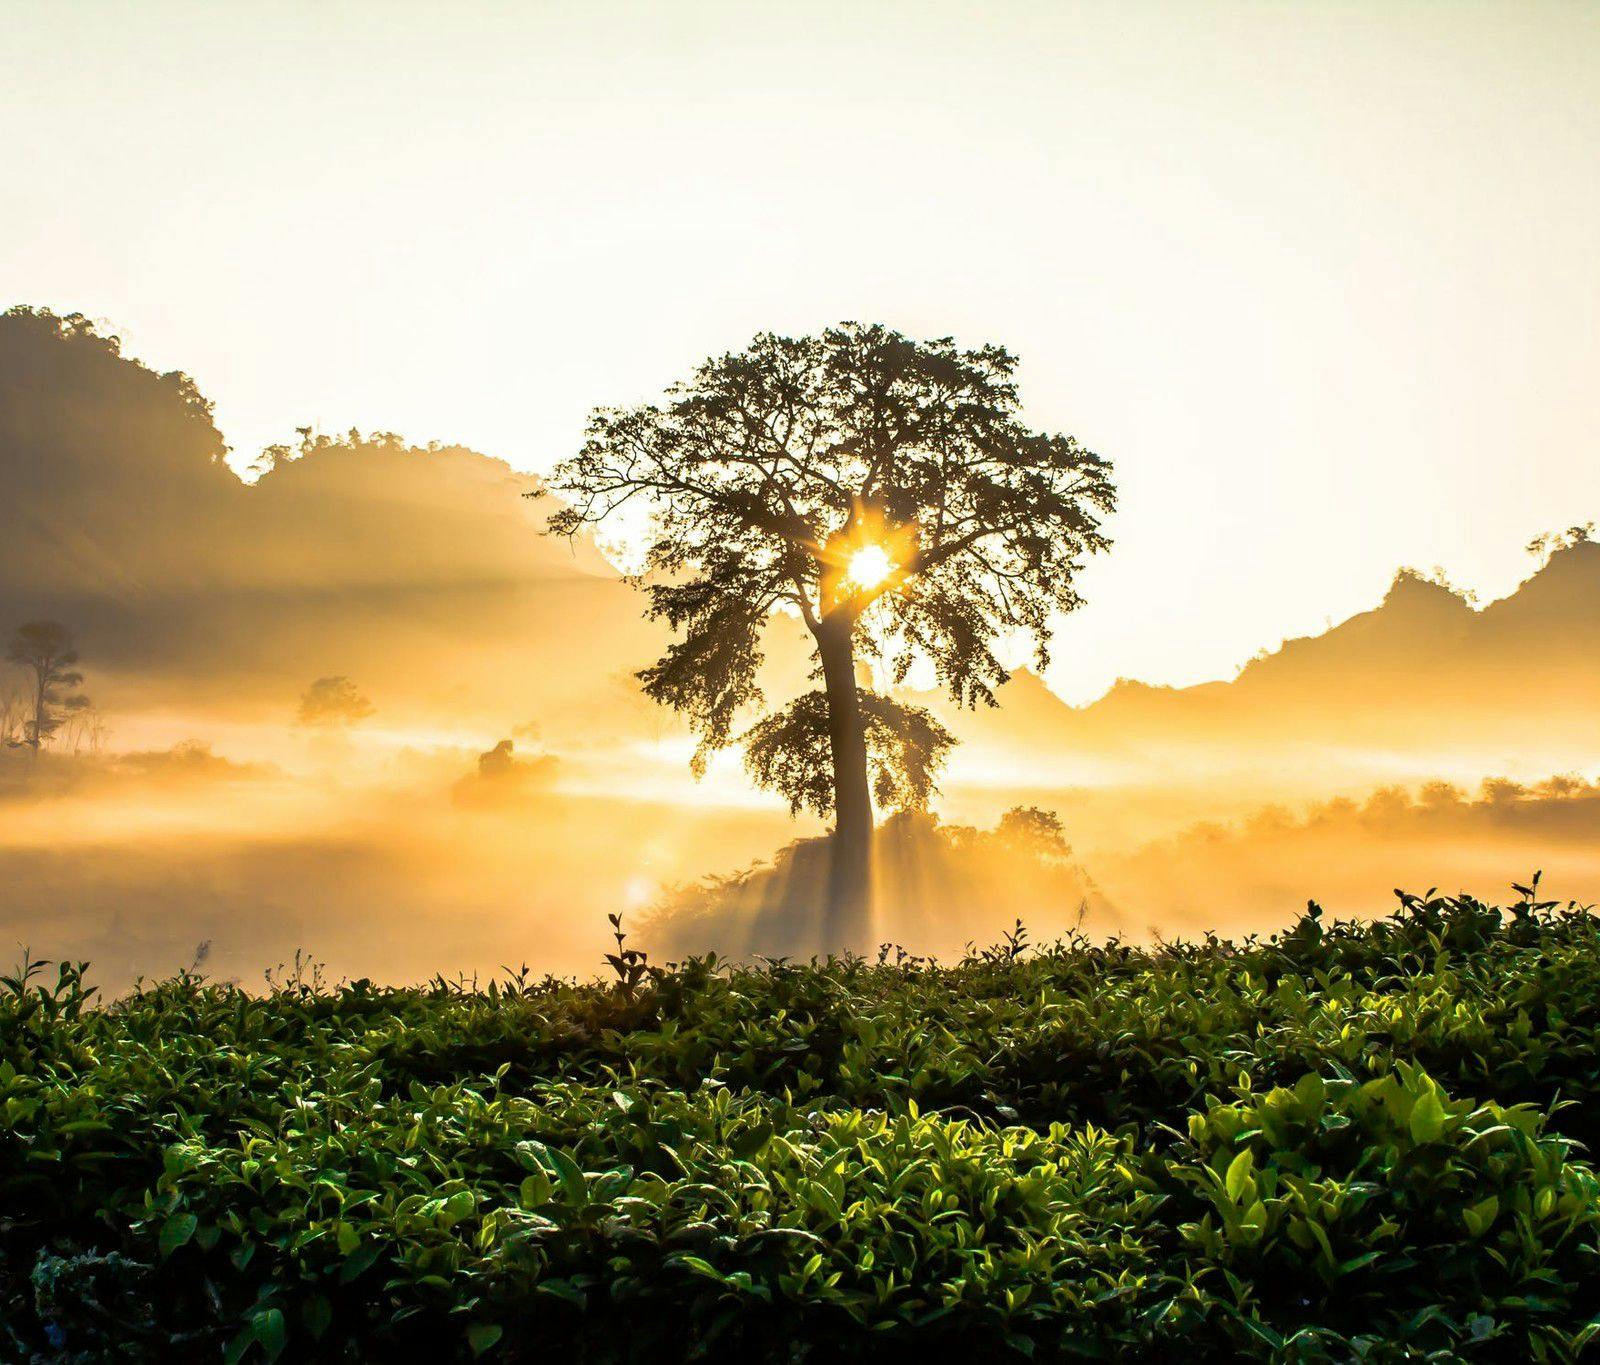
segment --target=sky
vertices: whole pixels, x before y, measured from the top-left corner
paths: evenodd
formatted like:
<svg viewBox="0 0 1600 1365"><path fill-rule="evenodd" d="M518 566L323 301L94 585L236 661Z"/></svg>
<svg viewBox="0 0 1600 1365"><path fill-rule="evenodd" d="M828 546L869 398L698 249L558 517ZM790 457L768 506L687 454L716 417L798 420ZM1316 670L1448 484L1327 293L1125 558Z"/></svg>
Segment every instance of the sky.
<svg viewBox="0 0 1600 1365"><path fill-rule="evenodd" d="M103 318L147 364L188 371L212 400L239 467L298 427L378 429L469 445L537 472L575 450L591 407L649 400L706 355L738 348L757 330L803 333L848 317L1015 351L1028 420L1077 437L1117 465L1116 547L1083 575L1087 606L1061 627L1049 683L1070 700L1088 700L1119 675L1176 683L1226 676L1257 651L1372 606L1400 564L1438 565L1485 597L1503 596L1533 567L1520 549L1532 536L1600 513L1600 4L1004 4L611 4L107 4L0 1L0 304L31 303Z"/></svg>

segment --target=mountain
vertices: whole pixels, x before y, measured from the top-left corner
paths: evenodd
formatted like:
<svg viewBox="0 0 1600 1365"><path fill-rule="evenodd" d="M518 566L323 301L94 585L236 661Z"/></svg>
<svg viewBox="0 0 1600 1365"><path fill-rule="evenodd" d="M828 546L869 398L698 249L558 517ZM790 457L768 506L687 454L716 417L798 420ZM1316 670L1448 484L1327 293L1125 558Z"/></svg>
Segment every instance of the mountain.
<svg viewBox="0 0 1600 1365"><path fill-rule="evenodd" d="M0 549L0 622L55 617L74 630L99 699L124 706L165 705L242 715L283 713L312 677L353 676L389 720L445 716L499 723L596 724L606 710L628 714L631 702L614 681L654 655L656 637L640 620L638 600L589 540L569 544L541 534L549 508L523 497L537 482L497 460L457 446L413 447L391 435L305 438L297 448L270 451L265 472L252 486L233 473L208 403L187 376L157 373L122 355L117 341L81 318L15 309L0 318L0 505L7 509Z"/></svg>
<svg viewBox="0 0 1600 1365"><path fill-rule="evenodd" d="M1328 771L1304 772L1309 790L1337 769L1408 774L1442 762L1441 772L1504 765L1546 771L1600 764L1600 544L1584 541L1560 549L1514 593L1479 610L1453 589L1403 570L1381 603L1316 636L1291 640L1245 665L1234 679L1178 688L1123 680L1092 704L1075 708L1053 697L1035 675L1020 670L999 694L1000 708L960 714L936 697L921 697L992 763L1012 771L1021 763L1037 774L1071 771L1095 760L1123 781L1179 777L1185 768L1219 774L1240 770L1291 772L1313 762Z"/></svg>
<svg viewBox="0 0 1600 1365"><path fill-rule="evenodd" d="M314 437L268 452L255 484L234 475L209 403L186 375L150 371L86 319L21 309L0 318L0 623L53 616L76 632L97 701L113 709L157 708L249 720L284 720L311 679L345 674L374 701L383 724L417 730L537 727L568 745L656 738L675 723L641 699L630 673L658 656L664 637L641 617L641 602L589 540L569 544L541 534L547 506L524 499L536 480L462 446L413 446L389 434ZM1286 641L1227 681L1177 688L1122 681L1091 706L1069 707L1025 670L1001 690L1001 708L958 712L939 696L923 697L964 740L958 771L1040 791L1078 785L1216 783L1243 773L1268 793L1299 785L1321 794L1344 779L1515 770L1541 774L1600 763L1600 545L1583 541L1558 550L1516 593L1478 610L1451 588L1402 571L1381 604L1316 636ZM784 694L806 673L810 643L777 622L765 676Z"/></svg>

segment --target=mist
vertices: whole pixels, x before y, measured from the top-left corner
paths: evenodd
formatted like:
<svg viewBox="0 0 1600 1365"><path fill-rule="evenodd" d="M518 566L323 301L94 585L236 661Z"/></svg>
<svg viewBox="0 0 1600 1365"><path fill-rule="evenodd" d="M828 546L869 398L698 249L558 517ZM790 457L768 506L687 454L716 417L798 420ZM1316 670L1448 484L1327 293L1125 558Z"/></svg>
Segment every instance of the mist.
<svg viewBox="0 0 1600 1365"><path fill-rule="evenodd" d="M732 751L694 779L687 728L642 695L635 675L665 644L604 546L546 536L538 480L475 450L378 433L302 433L258 455L242 478L205 397L184 375L154 373L85 319L22 309L0 319L0 628L52 619L72 632L89 702L42 752L0 746L0 941L52 957L87 958L110 991L190 965L248 984L303 949L337 976L401 981L457 972L482 978L515 963L584 976L600 967L612 912L656 959L710 951L737 958L829 952L816 930L824 825L751 786ZM898 693L933 710L961 742L928 813L884 821L875 840L876 937L914 954L955 955L1025 925L1035 940L1077 931L1145 940L1276 928L1313 897L1342 914L1383 914L1396 886L1498 893L1539 866L1553 895L1600 898L1595 778L1600 771L1600 547L1580 533L1537 548L1518 592L1479 606L1437 572L1401 571L1382 601L1320 635L1267 646L1232 678L1181 689L1124 680L1090 705L1071 707L1025 668L997 693L998 707L959 708L912 676ZM776 689L804 683L794 621L771 624L764 675ZM14 741L26 710L23 677L0 665L0 727Z"/></svg>

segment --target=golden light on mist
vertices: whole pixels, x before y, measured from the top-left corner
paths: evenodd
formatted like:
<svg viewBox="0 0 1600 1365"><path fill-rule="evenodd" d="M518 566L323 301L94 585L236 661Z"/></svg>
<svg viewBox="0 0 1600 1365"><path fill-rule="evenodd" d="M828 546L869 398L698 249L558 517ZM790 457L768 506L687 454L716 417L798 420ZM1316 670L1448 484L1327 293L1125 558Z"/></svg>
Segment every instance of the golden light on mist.
<svg viewBox="0 0 1600 1365"><path fill-rule="evenodd" d="M894 572L896 564L882 544L870 543L854 552L850 558L846 574L847 581L859 589L868 590L878 586Z"/></svg>

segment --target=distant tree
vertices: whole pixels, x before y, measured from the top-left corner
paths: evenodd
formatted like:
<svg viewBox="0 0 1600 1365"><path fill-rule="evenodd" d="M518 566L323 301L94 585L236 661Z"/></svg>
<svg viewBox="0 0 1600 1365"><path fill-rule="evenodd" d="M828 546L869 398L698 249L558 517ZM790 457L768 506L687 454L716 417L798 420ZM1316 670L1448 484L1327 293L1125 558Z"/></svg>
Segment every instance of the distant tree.
<svg viewBox="0 0 1600 1365"><path fill-rule="evenodd" d="M21 747L21 731L26 708L22 691L19 685L8 679L0 678L0 746Z"/></svg>
<svg viewBox="0 0 1600 1365"><path fill-rule="evenodd" d="M1546 533L1532 539L1525 547L1526 552L1544 564L1558 551L1593 541L1596 524L1592 521L1571 526L1564 531Z"/></svg>
<svg viewBox="0 0 1600 1365"><path fill-rule="evenodd" d="M70 691L83 683L83 675L74 667L80 661L71 633L57 621L35 620L18 627L8 646L7 657L32 675L30 718L23 723L21 743L37 752L47 743L68 717L88 709L91 703L86 696Z"/></svg>
<svg viewBox="0 0 1600 1365"><path fill-rule="evenodd" d="M1018 806L1009 809L1003 814L996 829L996 836L1003 842L1061 858L1071 857L1071 853L1062 822L1054 811L1035 806Z"/></svg>
<svg viewBox="0 0 1600 1365"><path fill-rule="evenodd" d="M68 715L57 734L65 750L76 756L87 750L92 756L99 756L103 750L108 730L103 714L92 705L86 705Z"/></svg>
<svg viewBox="0 0 1600 1365"><path fill-rule="evenodd" d="M315 436L313 427L301 426L295 428L299 441L294 447L286 443L278 443L265 446L248 468L258 477L274 472L283 466L302 458L316 450L319 438ZM359 442L359 433L352 429L350 436L352 445Z"/></svg>
<svg viewBox="0 0 1600 1365"><path fill-rule="evenodd" d="M367 697L363 695L349 678L342 675L317 678L301 696L298 712L298 721L301 725L326 727L351 726L372 715L375 709Z"/></svg>
<svg viewBox="0 0 1600 1365"><path fill-rule="evenodd" d="M1409 565L1400 567L1396 573L1392 590L1413 584L1425 584L1441 588L1466 602L1476 605L1479 597L1475 589L1455 586L1444 566L1437 564L1427 571ZM1330 618L1329 629L1333 625Z"/></svg>
<svg viewBox="0 0 1600 1365"><path fill-rule="evenodd" d="M594 412L582 451L556 468L548 488L568 502L548 519L551 532L571 536L638 507L645 511L643 572L651 616L664 621L681 637L640 677L647 695L685 714L698 738L697 772L712 752L738 741L736 722L764 700L757 682L766 624L778 612L804 621L821 685L744 734L751 774L790 800L834 815L826 932L830 944L861 944L867 921L873 794L912 806L925 800L951 738L928 714L861 687L857 665L879 665L891 680L904 682L915 659L927 661L958 704L990 703L1007 674L995 651L1002 638L1030 640L1042 668L1055 615L1080 605L1074 578L1084 556L1107 547L1099 522L1115 498L1108 464L1068 436L1037 433L1019 421L1014 357L996 345L961 351L950 338L918 342L882 326L847 323L806 339L762 334L743 352L707 361L662 404Z"/></svg>
<svg viewBox="0 0 1600 1365"><path fill-rule="evenodd" d="M477 763L479 777L489 782L502 779L515 774L517 762L514 751L514 741L510 739L502 739L493 748L479 755Z"/></svg>

